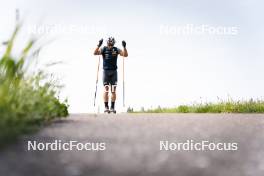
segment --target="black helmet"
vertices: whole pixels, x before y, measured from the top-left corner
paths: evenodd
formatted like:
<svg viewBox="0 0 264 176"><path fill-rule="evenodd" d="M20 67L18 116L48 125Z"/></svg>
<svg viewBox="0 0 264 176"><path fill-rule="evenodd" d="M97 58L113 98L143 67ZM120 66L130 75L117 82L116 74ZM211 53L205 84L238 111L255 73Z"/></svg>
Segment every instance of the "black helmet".
<svg viewBox="0 0 264 176"><path fill-rule="evenodd" d="M107 45L114 46L115 42L115 41L114 37L109 37L107 41Z"/></svg>

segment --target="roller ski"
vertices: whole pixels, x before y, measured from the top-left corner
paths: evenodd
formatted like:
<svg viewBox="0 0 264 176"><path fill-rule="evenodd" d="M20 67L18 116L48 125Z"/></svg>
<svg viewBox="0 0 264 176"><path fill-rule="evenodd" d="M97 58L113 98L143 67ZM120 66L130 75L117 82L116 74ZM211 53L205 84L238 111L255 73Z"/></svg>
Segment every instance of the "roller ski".
<svg viewBox="0 0 264 176"><path fill-rule="evenodd" d="M105 114L109 114L110 112L109 108L105 108L104 112Z"/></svg>

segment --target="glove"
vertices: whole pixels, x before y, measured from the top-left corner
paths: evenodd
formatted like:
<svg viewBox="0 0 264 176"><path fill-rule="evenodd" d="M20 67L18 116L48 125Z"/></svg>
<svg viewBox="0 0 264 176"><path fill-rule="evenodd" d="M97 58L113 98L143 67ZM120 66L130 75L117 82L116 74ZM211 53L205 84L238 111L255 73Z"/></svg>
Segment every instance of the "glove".
<svg viewBox="0 0 264 176"><path fill-rule="evenodd" d="M122 45L125 49L126 47L126 43L123 39L122 44Z"/></svg>
<svg viewBox="0 0 264 176"><path fill-rule="evenodd" d="M97 46L100 47L101 47L102 43L103 43L103 39L102 39L100 40L99 41L99 42Z"/></svg>

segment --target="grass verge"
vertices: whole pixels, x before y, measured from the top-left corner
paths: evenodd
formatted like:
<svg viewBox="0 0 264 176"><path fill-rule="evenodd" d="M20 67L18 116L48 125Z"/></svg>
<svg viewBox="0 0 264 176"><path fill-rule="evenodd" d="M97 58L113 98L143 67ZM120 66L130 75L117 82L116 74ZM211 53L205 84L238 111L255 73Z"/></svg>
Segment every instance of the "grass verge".
<svg viewBox="0 0 264 176"><path fill-rule="evenodd" d="M162 108L160 107L152 109L144 110L144 108L141 109L143 110L137 111L133 111L132 107L128 109L128 112L132 113L136 112L137 113L264 113L264 101L262 100L257 100L249 99L251 100L239 101L230 100L226 101L223 101L215 103L205 103L189 105L181 105L176 107L170 108Z"/></svg>
<svg viewBox="0 0 264 176"><path fill-rule="evenodd" d="M17 25L10 39L7 44L6 49L3 55L0 59L0 147L9 142L15 139L22 134L28 132L49 121L57 117L66 117L68 114L68 106L66 101L62 102L58 99L58 89L59 89L53 81L47 81L44 72L38 71L29 73L30 64L32 59L40 49L33 50L32 48L35 46L36 40L32 39L28 42L18 57L13 57L12 54L13 45L21 25Z"/></svg>

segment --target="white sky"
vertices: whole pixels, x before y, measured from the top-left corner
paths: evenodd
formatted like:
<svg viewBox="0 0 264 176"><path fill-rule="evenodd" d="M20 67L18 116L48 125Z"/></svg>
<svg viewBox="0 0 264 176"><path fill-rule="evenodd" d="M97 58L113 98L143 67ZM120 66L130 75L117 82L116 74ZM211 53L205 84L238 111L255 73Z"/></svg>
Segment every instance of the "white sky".
<svg viewBox="0 0 264 176"><path fill-rule="evenodd" d="M17 50L32 34L30 27L37 25L44 27L55 26L60 31L46 32L43 38L47 41L55 40L43 48L39 58L40 64L56 61L61 61L65 64L55 66L50 70L58 75L65 87L62 92L62 97L68 97L71 112L93 112L93 98L95 89L96 69L98 58L92 54L100 38L105 38L110 35L115 37L117 41L117 47L121 47L121 41L126 39L129 56L125 62L126 68L125 72L126 100L126 105L136 108L145 107L155 107L159 105L163 107L202 101L215 101L218 97L226 99L229 94L233 99L263 98L264 85L262 75L264 75L264 36L262 32L264 28L262 20L264 13L262 9L264 3L260 0L227 0L219 1L205 0L197 1L193 0L181 1L142 1L138 2L128 1L102 1L60 0L56 1L46 0L35 1L31 0L10 0L1 3L0 12L0 42L5 41L9 37L14 26L14 14L16 7L20 10L24 23L18 42ZM186 35L176 34L172 32L167 35L160 32L160 26L181 27L189 24L196 26L206 25L216 27L235 27L238 31L237 35L211 35L207 33L201 35L193 34ZM122 107L122 81L121 72L122 58L119 56L119 81L117 109ZM100 74L97 102L102 106L102 83ZM80 31L84 26L88 27L88 31ZM0 52L5 48L0 45Z"/></svg>

